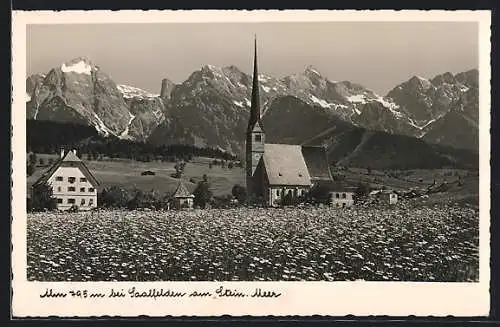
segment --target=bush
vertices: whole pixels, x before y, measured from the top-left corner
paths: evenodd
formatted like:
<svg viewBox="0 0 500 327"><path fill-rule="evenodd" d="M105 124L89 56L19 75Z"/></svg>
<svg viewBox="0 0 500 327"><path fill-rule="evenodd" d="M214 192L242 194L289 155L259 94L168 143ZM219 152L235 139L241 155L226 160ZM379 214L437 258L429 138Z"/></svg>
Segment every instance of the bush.
<svg viewBox="0 0 500 327"><path fill-rule="evenodd" d="M51 186L46 183L33 186L33 193L32 206L33 210L38 211L49 210L53 210L57 208L57 200L53 196L53 191Z"/></svg>
<svg viewBox="0 0 500 327"><path fill-rule="evenodd" d="M232 195L237 199L239 203L244 203L247 197L247 193L246 188L238 184L235 184L232 189Z"/></svg>
<svg viewBox="0 0 500 327"><path fill-rule="evenodd" d="M207 175L203 175L202 179L198 184L196 188L193 193L194 197L194 204L195 206L199 206L201 208L205 208L206 206L210 201L212 197L212 193L210 189L210 184L209 184Z"/></svg>

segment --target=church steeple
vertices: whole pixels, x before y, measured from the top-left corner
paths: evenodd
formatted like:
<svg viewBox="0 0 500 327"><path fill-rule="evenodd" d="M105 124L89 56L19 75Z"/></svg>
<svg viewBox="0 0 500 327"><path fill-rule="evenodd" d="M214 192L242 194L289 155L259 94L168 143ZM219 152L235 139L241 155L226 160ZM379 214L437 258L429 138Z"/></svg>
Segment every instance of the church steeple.
<svg viewBox="0 0 500 327"><path fill-rule="evenodd" d="M251 104L251 108L250 113L249 126L248 124L249 129L253 128L258 121L262 127L261 118L260 100L259 89L258 73L257 50L257 40L255 35L254 42L254 56L253 79L252 87Z"/></svg>
<svg viewBox="0 0 500 327"><path fill-rule="evenodd" d="M259 94L258 68L257 65L257 41L255 36L254 47L254 60L253 77L251 101L250 116L247 130L246 141L246 181L248 194L257 194L261 192L258 178L254 178L255 172L260 160L264 154L265 150L265 136L261 119L261 114Z"/></svg>

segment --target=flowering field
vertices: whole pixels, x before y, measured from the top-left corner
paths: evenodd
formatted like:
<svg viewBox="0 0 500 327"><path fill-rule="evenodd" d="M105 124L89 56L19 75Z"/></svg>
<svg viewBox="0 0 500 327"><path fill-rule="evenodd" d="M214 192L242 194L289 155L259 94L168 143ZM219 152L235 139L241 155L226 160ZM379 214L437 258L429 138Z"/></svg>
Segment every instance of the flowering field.
<svg viewBox="0 0 500 327"><path fill-rule="evenodd" d="M361 279L373 281L478 281L478 234L479 216L477 210L455 206L441 206L434 208L397 208L393 209L361 208L339 211L326 208L247 209L173 211L111 211L68 213L28 213L28 279L43 281L85 281L234 280L352 280Z"/></svg>

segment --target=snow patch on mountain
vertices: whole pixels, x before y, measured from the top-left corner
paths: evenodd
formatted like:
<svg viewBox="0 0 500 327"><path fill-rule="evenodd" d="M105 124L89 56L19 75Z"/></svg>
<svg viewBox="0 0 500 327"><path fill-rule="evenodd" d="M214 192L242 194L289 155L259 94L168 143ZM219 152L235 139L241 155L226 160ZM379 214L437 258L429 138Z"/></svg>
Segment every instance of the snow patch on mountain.
<svg viewBox="0 0 500 327"><path fill-rule="evenodd" d="M61 68L62 72L66 73L70 73L70 72L74 73L81 74L91 75L92 68L89 64L82 60L75 63L74 63L67 66L64 62L61 66Z"/></svg>
<svg viewBox="0 0 500 327"><path fill-rule="evenodd" d="M92 112L94 117L97 120L94 122L94 126L98 132L105 135L105 136L114 135L115 135L103 122L95 112Z"/></svg>
<svg viewBox="0 0 500 327"><path fill-rule="evenodd" d="M160 97L158 96L160 95L151 93L142 89L127 85L120 84L116 86L120 92L121 92L124 98L153 98Z"/></svg>
<svg viewBox="0 0 500 327"><path fill-rule="evenodd" d="M461 91L463 92L467 92L469 89L470 88L464 85L461 85L459 86Z"/></svg>
<svg viewBox="0 0 500 327"><path fill-rule="evenodd" d="M367 103L367 100L365 95L363 94L355 94L357 95L352 95L347 97L347 100L352 103L360 103L364 104Z"/></svg>
<svg viewBox="0 0 500 327"><path fill-rule="evenodd" d="M322 99L320 99L313 95L310 96L310 97L313 102L319 105L324 108L330 108L335 105L333 104L328 102Z"/></svg>
<svg viewBox="0 0 500 327"><path fill-rule="evenodd" d="M122 139L130 138L129 133L129 129L132 122L135 118L135 117L136 116L129 112L129 120L125 129L120 135L119 137Z"/></svg>
<svg viewBox="0 0 500 327"><path fill-rule="evenodd" d="M233 103L237 106L243 108L244 108L243 102L241 101L239 101L233 100Z"/></svg>

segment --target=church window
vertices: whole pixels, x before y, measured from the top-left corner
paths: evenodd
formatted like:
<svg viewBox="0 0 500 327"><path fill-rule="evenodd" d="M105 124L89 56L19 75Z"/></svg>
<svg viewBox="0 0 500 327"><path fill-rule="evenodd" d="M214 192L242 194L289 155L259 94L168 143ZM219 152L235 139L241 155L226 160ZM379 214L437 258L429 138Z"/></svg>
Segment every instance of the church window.
<svg viewBox="0 0 500 327"><path fill-rule="evenodd" d="M61 176L57 176L56 179L56 181L63 181L63 177Z"/></svg>
<svg viewBox="0 0 500 327"><path fill-rule="evenodd" d="M70 192L74 192L75 191L75 187L68 187L68 191Z"/></svg>
<svg viewBox="0 0 500 327"><path fill-rule="evenodd" d="M257 142L261 142L262 139L260 134L256 134L255 137L255 141Z"/></svg>
<svg viewBox="0 0 500 327"><path fill-rule="evenodd" d="M85 203L85 199L81 199L81 205L84 205Z"/></svg>
<svg viewBox="0 0 500 327"><path fill-rule="evenodd" d="M75 182L76 178L74 177L68 177L68 182L73 183Z"/></svg>
<svg viewBox="0 0 500 327"><path fill-rule="evenodd" d="M80 192L85 192L85 188L83 186L81 189L80 187Z"/></svg>
<svg viewBox="0 0 500 327"><path fill-rule="evenodd" d="M93 204L93 200L92 197L89 201L89 205L92 205Z"/></svg>
<svg viewBox="0 0 500 327"><path fill-rule="evenodd" d="M68 204L74 204L75 203L75 199L73 198L68 198L67 201Z"/></svg>
<svg viewBox="0 0 500 327"><path fill-rule="evenodd" d="M61 198L57 198L57 202L58 204L62 204L63 203L63 199Z"/></svg>
<svg viewBox="0 0 500 327"><path fill-rule="evenodd" d="M87 180L85 177L81 177L80 180L80 182L86 182Z"/></svg>

